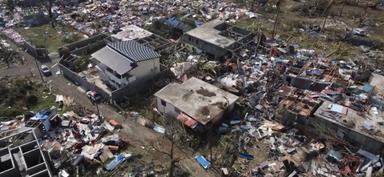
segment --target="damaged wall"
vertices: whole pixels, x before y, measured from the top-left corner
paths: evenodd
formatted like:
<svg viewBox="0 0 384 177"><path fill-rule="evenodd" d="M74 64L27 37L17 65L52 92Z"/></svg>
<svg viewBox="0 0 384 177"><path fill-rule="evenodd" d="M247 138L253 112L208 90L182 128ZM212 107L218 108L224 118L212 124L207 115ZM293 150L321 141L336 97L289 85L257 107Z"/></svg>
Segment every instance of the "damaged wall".
<svg viewBox="0 0 384 177"><path fill-rule="evenodd" d="M349 142L353 145L366 150L370 152L380 154L378 153L383 153L384 147L384 143L354 131L347 128L331 122L324 119L315 117L311 119L310 124L315 127L319 127L319 133L324 133L320 131L324 130L328 132L328 134L335 135L339 138L340 138Z"/></svg>

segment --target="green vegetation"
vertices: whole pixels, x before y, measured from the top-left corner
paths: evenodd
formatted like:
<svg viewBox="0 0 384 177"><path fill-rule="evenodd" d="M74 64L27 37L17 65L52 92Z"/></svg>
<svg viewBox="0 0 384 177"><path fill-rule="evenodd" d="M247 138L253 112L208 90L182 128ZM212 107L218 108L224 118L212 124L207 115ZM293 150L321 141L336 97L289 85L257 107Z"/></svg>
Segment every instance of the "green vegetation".
<svg viewBox="0 0 384 177"><path fill-rule="evenodd" d="M86 69L88 65L90 62L90 56L82 56L82 57L77 59L74 63L74 68L72 69L76 72L80 72Z"/></svg>
<svg viewBox="0 0 384 177"><path fill-rule="evenodd" d="M54 95L51 95L43 93L39 96L41 97L37 97L38 99L37 103L32 107L30 108L34 111L38 111L40 110L49 108L53 106L54 104L55 106L55 99L56 99Z"/></svg>
<svg viewBox="0 0 384 177"><path fill-rule="evenodd" d="M28 111L38 111L42 109L50 108L55 102L55 97L45 92L44 91L44 86L31 81L27 79L19 79L9 80L5 79L0 81L0 115L3 117L14 117L22 114Z"/></svg>
<svg viewBox="0 0 384 177"><path fill-rule="evenodd" d="M60 25L56 26L56 28L53 28L48 24L36 27L24 28L19 28L15 30L18 32L30 42L37 47L46 48L47 48L49 52L57 52L58 48L59 48L64 45L64 44L73 42L81 39L82 38L80 34L64 26Z"/></svg>

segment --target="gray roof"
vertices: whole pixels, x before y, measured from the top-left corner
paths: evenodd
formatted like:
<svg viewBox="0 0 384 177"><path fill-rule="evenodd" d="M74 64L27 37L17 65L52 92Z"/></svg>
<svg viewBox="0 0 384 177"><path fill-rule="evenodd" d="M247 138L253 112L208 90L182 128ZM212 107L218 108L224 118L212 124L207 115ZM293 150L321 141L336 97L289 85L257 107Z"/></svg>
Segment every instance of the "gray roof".
<svg viewBox="0 0 384 177"><path fill-rule="evenodd" d="M126 73L132 69L133 67L130 65L134 62L117 52L108 46L105 47L92 54L91 56L111 69L115 71L119 74L121 75Z"/></svg>
<svg viewBox="0 0 384 177"><path fill-rule="evenodd" d="M218 46L225 48L228 47L236 42L235 40L224 36L220 34L221 32L220 30L216 29L216 27L226 22L219 19L216 19L205 23L199 27L198 27L187 32L186 34L193 37L212 44Z"/></svg>
<svg viewBox="0 0 384 177"><path fill-rule="evenodd" d="M238 97L215 86L205 82L199 79L193 77L181 84L175 83L171 83L166 86L156 93L155 92L155 96L163 100L177 108L181 111L187 114L200 123L204 125L213 120L220 117L230 105L237 101Z"/></svg>
<svg viewBox="0 0 384 177"><path fill-rule="evenodd" d="M121 54L132 60L137 62L152 59L161 57L160 56L160 55L152 49L148 47L133 40L129 40L131 41L126 41L116 42L108 44L108 46L112 48Z"/></svg>

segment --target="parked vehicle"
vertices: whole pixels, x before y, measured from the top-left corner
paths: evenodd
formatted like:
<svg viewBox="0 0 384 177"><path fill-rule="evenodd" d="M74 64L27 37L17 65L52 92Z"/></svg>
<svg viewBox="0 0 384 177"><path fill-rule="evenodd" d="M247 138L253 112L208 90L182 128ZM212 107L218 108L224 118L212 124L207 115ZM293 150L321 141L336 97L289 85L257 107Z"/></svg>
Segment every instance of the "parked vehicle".
<svg viewBox="0 0 384 177"><path fill-rule="evenodd" d="M355 28L352 30L352 34L355 35L364 37L367 36L367 33L365 29L359 28Z"/></svg>
<svg viewBox="0 0 384 177"><path fill-rule="evenodd" d="M211 164L205 157L201 155L197 155L196 157L195 155L195 159L205 170L206 168L206 170L210 168Z"/></svg>
<svg viewBox="0 0 384 177"><path fill-rule="evenodd" d="M94 103L96 103L100 102L102 98L100 94L95 91L87 91L86 94L89 99Z"/></svg>
<svg viewBox="0 0 384 177"><path fill-rule="evenodd" d="M52 73L48 66L44 65L41 65L41 72L42 72L44 76L48 76L52 75Z"/></svg>

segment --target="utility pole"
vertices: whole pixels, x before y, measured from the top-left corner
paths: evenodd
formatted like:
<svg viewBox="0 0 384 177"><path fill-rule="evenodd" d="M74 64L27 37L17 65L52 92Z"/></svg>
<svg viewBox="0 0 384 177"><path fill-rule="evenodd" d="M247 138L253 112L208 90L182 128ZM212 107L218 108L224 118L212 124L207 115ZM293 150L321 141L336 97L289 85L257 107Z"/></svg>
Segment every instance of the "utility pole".
<svg viewBox="0 0 384 177"><path fill-rule="evenodd" d="M280 12L280 6L281 0L278 0L277 4L276 2L276 13L274 23L272 35L272 38L276 37L275 36L276 28L278 23L278 19Z"/></svg>
<svg viewBox="0 0 384 177"><path fill-rule="evenodd" d="M99 106L98 108L98 103L96 101L95 104L97 112L97 113L99 120L101 116L100 115Z"/></svg>
<svg viewBox="0 0 384 177"><path fill-rule="evenodd" d="M6 63L8 68L10 68L10 59L11 59L13 55L13 51L9 51L9 54L6 58L5 56L5 61Z"/></svg>
<svg viewBox="0 0 384 177"><path fill-rule="evenodd" d="M171 147L170 158L171 158L170 162L170 166L169 175L167 176L172 177L174 176L174 141L175 137L174 132L172 132L171 143Z"/></svg>
<svg viewBox="0 0 384 177"><path fill-rule="evenodd" d="M36 58L34 58L35 63L38 71L41 79L43 84L44 82L45 84L44 76L43 78L42 72L40 68Z"/></svg>

